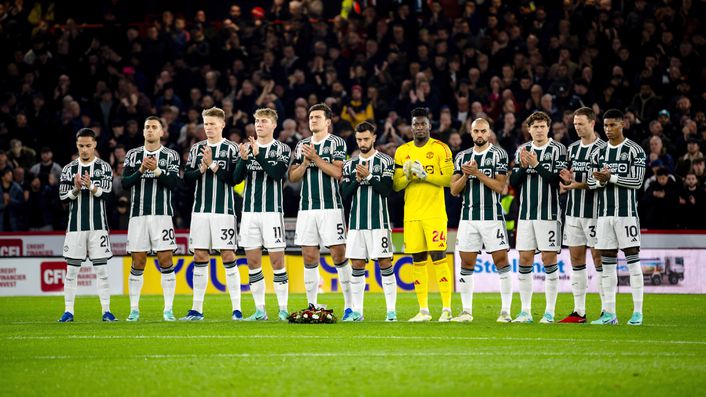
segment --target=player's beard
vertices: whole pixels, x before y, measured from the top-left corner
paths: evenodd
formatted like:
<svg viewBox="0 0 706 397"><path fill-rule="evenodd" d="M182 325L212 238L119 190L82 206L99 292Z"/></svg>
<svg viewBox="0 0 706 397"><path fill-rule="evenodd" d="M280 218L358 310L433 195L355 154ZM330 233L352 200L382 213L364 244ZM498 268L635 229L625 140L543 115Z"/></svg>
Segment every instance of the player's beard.
<svg viewBox="0 0 706 397"><path fill-rule="evenodd" d="M484 140L481 138L474 140L474 145L477 147L481 147L487 144L488 141Z"/></svg>
<svg viewBox="0 0 706 397"><path fill-rule="evenodd" d="M371 151L372 147L373 146L369 147L361 146L359 148L361 153L363 154L367 154Z"/></svg>

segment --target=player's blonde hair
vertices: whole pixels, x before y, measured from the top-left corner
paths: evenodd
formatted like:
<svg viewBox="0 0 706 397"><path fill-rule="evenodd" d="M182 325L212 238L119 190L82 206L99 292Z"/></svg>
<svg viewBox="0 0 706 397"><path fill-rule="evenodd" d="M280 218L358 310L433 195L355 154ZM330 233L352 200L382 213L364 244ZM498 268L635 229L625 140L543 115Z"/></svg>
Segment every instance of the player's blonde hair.
<svg viewBox="0 0 706 397"><path fill-rule="evenodd" d="M207 109L203 110L202 112L202 116L203 118L208 117L216 117L221 119L225 121L225 113L223 110L219 108L214 106L214 107Z"/></svg>
<svg viewBox="0 0 706 397"><path fill-rule="evenodd" d="M258 108L254 113L254 117L257 118L268 118L270 119L276 124L278 120L278 115L276 111L270 108Z"/></svg>

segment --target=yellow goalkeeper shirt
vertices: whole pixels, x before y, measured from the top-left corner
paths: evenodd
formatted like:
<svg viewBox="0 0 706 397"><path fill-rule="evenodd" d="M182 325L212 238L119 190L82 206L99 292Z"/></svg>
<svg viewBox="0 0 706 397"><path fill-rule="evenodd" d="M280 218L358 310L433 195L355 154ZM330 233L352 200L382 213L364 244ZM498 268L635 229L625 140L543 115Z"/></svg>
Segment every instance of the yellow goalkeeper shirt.
<svg viewBox="0 0 706 397"><path fill-rule="evenodd" d="M449 147L441 141L430 138L423 147L417 147L413 140L397 148L395 155L395 171L393 181L393 187L396 192L405 189L404 221L408 221L428 219L448 219L445 209L444 188L450 186L451 177L453 172L453 158ZM420 162L428 175L424 181L415 178L411 181L407 180L403 172L403 165L408 160Z"/></svg>

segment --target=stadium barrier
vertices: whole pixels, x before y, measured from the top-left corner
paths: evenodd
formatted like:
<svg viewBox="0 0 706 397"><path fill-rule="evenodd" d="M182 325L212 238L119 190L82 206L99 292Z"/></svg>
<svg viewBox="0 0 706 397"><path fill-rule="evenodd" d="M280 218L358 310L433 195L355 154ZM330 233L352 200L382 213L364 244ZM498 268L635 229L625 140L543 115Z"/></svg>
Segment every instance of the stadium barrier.
<svg viewBox="0 0 706 397"><path fill-rule="evenodd" d="M62 259L64 232L24 233L0 233L0 296L54 295L62 293L66 263ZM645 280L645 293L685 293L706 294L706 248L706 231L643 231L643 249L640 254ZM130 259L125 251L127 235L123 232L112 232L111 243L115 256L108 264L112 294L127 293L127 279L130 267ZM478 256L474 278L476 292L499 292L498 278L490 255L484 253ZM177 268L177 293L191 294L192 256L175 255L174 262ZM397 254L393 262L400 292L413 291L411 263L411 256ZM286 257L291 293L304 292L302 256L290 253ZM321 260L322 292L338 291L338 276L330 258L324 255ZM211 282L208 288L208 293L225 293L225 277L220 258L213 258L211 264ZM558 256L560 280L559 291L571 292L569 251L565 249ZM153 257L148 264L156 268L146 270L143 294L161 294L160 277ZM84 295L96 294L95 279L90 264L86 262L80 274L78 293ZM372 263L368 263L366 291L381 292L380 270ZM629 292L627 267L622 256L619 260L619 292ZM543 292L544 268L537 261L534 265L534 292ZM590 292L597 292L597 279L590 255L587 255ZM243 291L249 291L247 266L244 258L240 257L237 262L240 268ZM268 292L272 292L272 272L268 257L263 256L263 269L267 282ZM178 252L183 254L187 250L188 235L187 231L177 231ZM511 249L509 256L513 272L517 272L519 254ZM448 261L458 270L460 263L458 255L450 252ZM434 275L430 272L430 291L438 291ZM393 233L400 242L401 233ZM455 245L450 237L449 246Z"/></svg>

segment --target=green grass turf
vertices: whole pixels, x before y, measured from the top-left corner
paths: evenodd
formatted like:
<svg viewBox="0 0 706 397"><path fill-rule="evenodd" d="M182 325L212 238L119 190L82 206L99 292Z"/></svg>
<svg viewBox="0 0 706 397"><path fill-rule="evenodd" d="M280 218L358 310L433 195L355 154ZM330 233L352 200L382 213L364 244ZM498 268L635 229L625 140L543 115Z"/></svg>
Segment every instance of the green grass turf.
<svg viewBox="0 0 706 397"><path fill-rule="evenodd" d="M139 323L124 322L129 310L128 297L113 297L113 312L122 320L117 323L101 323L98 297L82 297L77 300L75 324L56 324L64 305L61 297L0 298L0 395L136 395L180 396L185 395L251 395L324 396L374 395L397 396L422 395L518 395L567 396L628 395L682 396L703 395L706 385L706 296L646 295L644 326L636 327L624 326L632 308L630 294L618 295L620 326L496 324L499 301L498 294L475 294L475 320L471 324L384 322L384 298L382 294L366 295L366 322L328 325L299 325L270 321L262 323L230 322L230 301L226 295L206 296L206 321L195 323L166 323L161 321L161 296L142 297L142 317ZM404 321L415 314L417 306L414 294L398 295L398 317ZM341 294L322 294L319 302L328 303L339 313L342 300ZM570 312L572 300L569 294L560 295L557 318ZM190 306L191 296L176 296L176 316L182 316ZM539 321L544 304L543 294L534 294L534 318ZM589 319L597 318L598 298L589 295ZM290 296L290 308L303 308L306 299L301 295ZM430 294L431 306L436 317L440 306L438 294ZM243 294L245 316L253 310L250 294ZM267 296L270 317L276 317L274 295ZM459 310L460 298L454 295L454 309ZM520 299L515 295L514 315Z"/></svg>

